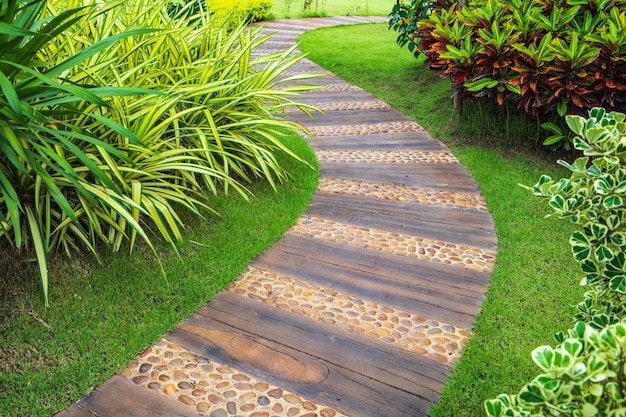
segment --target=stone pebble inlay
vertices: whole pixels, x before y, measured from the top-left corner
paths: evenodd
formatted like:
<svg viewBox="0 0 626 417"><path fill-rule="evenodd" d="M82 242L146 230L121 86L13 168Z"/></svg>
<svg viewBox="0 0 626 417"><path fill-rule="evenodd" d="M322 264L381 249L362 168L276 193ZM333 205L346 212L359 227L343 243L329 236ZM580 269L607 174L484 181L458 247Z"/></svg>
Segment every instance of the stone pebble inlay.
<svg viewBox="0 0 626 417"><path fill-rule="evenodd" d="M315 103L310 105L323 112L342 111L365 110L377 110L390 109L391 107L387 104L378 100L370 100L366 101L352 101L346 102L324 103ZM294 112L298 109L292 108L286 111L289 112ZM316 89L315 91L320 91Z"/></svg>
<svg viewBox="0 0 626 417"><path fill-rule="evenodd" d="M147 349L134 360L122 371L122 375L128 378L135 384L155 391L165 396L170 397L194 410L199 416L218 417L238 416L243 417L347 417L333 409L313 402L278 387L259 380L253 376L198 355L178 345L162 339Z"/></svg>
<svg viewBox="0 0 626 417"><path fill-rule="evenodd" d="M378 250L396 255L404 256L466 268L473 270L491 273L494 265L496 256L495 252L473 247L398 233L352 225L312 216L304 215L286 232L295 235L332 241L359 247Z"/></svg>
<svg viewBox="0 0 626 417"><path fill-rule="evenodd" d="M248 271L243 274L238 281L230 285L229 290L237 294L296 313L345 329L412 352L424 355L443 364L450 365L458 359L461 346L467 343L471 334L469 330L440 322L333 290L250 266Z"/></svg>
<svg viewBox="0 0 626 417"><path fill-rule="evenodd" d="M320 89L313 90L316 92L350 92L365 91L362 89L354 85L346 83L338 83L334 84L330 84Z"/></svg>
<svg viewBox="0 0 626 417"><path fill-rule="evenodd" d="M334 162L349 163L362 162L385 163L391 162L394 163L446 163L459 164L458 160L451 152L445 151L441 152L399 151L383 151L377 150L369 151L357 150L345 151L319 150L315 154L320 162Z"/></svg>
<svg viewBox="0 0 626 417"><path fill-rule="evenodd" d="M413 121L399 121L393 122L370 123L355 125L312 126L308 130L315 136L344 136L361 135L385 133L418 132L423 132L425 129Z"/></svg>
<svg viewBox="0 0 626 417"><path fill-rule="evenodd" d="M426 205L435 205L448 208L460 207L481 210L487 210L487 205L482 195L475 193L457 193L443 190L425 189L409 187L396 184L383 183L337 178L321 177L318 190L322 192L370 197L374 197L381 200L385 200L405 202L413 202Z"/></svg>

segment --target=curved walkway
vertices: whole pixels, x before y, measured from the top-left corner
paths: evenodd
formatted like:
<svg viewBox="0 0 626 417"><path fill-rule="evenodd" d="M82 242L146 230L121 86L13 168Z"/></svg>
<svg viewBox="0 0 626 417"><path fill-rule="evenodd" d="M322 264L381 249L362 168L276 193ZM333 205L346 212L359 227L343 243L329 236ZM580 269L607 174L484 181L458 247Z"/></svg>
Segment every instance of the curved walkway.
<svg viewBox="0 0 626 417"><path fill-rule="evenodd" d="M496 239L492 219L474 181L443 144L431 138L419 125L369 94L331 74L315 81L325 87L308 94L303 100L327 112L313 120L295 112L288 116L310 129L316 139L313 143L321 165L321 183L306 213L274 246L254 260L239 280L130 363L128 367L58 416L91 417L95 416L326 417L341 416L394 417L423 416L437 398L462 345L467 342L495 261ZM260 53L287 49L303 31L316 27L388 20L384 18L345 17L266 21L264 31L276 33ZM320 67L304 59L294 71L321 71Z"/></svg>

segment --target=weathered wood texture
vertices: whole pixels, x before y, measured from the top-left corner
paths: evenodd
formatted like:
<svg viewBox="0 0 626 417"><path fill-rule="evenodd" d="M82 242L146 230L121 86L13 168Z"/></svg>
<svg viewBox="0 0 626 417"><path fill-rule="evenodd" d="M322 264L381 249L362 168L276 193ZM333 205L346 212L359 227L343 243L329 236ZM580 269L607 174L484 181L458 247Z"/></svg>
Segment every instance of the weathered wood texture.
<svg viewBox="0 0 626 417"><path fill-rule="evenodd" d="M374 416L382 415L404 417L424 414L437 394L446 376L445 368L426 359L420 359L405 351L359 337L352 333L253 301L224 291L170 336L176 342L192 350L231 366L238 367L247 372L319 403L328 405L349 415ZM272 351L285 354L299 362L312 362L326 370L324 378L310 382L301 382L291 374L284 375L267 373L259 369L259 364L242 363L231 359L236 353L217 347L202 336L202 329L207 329L237 333L267 347ZM270 361L273 357L269 356L260 359Z"/></svg>
<svg viewBox="0 0 626 417"><path fill-rule="evenodd" d="M322 242L294 236L286 236L255 260L252 265L280 274L314 283L318 285L386 305L445 322L471 328L475 315L479 310L488 278L488 274L461 268L453 268L443 264L400 257L382 252L375 253L333 242Z"/></svg>
<svg viewBox="0 0 626 417"><path fill-rule="evenodd" d="M79 402L83 410L87 410L97 417L185 417L197 416L198 413L164 396L157 394L151 390L136 386L129 380L120 376L114 376L103 385L90 393ZM90 416L86 413L85 417Z"/></svg>
<svg viewBox="0 0 626 417"><path fill-rule="evenodd" d="M239 293L224 291L166 336L169 340L213 361L227 365L315 402L331 407L352 417L425 417L432 403L436 401L449 372L448 365L352 331L258 301ZM288 233L252 262L251 266L283 276L464 329L471 329L482 302L490 273L474 271L463 267L407 257L328 240ZM495 251L496 238L491 217L487 211L464 207L446 208L413 202L380 200L370 197L317 191L305 214L361 228L374 229ZM417 163L327 162L321 161L321 176L480 195L477 185L461 165L450 163ZM63 413L59 417L124 416L173 416L198 415L167 397L133 384L122 376L116 376ZM310 142L316 150L447 151L446 147L423 131L334 136L319 136ZM287 117L308 127L341 126L410 120L392 108L376 110L343 110L317 114L314 121L299 113L287 113ZM262 47L279 50L307 28L387 19L345 17L267 22L264 33L277 32L272 39L276 44ZM377 100L363 90L351 91L313 91L303 101L313 104L371 102ZM333 75L311 81L320 85L344 86L346 82ZM305 59L294 71L324 71Z"/></svg>

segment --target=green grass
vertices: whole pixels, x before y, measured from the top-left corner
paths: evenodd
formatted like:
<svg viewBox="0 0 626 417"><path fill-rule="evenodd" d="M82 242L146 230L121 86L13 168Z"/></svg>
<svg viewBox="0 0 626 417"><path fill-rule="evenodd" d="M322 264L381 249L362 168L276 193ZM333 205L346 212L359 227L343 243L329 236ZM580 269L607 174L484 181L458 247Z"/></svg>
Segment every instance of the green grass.
<svg viewBox="0 0 626 417"><path fill-rule="evenodd" d="M372 16L385 16L390 13L396 0L349 0L345 1L333 0L313 0L309 8L304 10L304 0L274 0L269 17L278 19L300 17L334 16L347 15Z"/></svg>
<svg viewBox="0 0 626 417"><path fill-rule="evenodd" d="M205 219L187 216L185 241L180 247L180 259L167 243L158 246L168 278L162 276L150 250L142 246L131 256L126 253L104 254L101 267L91 258L77 254L70 259L60 257L53 259L51 273L50 308L45 310L36 281L37 269L27 256L17 257L9 248L0 253L0 266L5 273L0 282L0 417L48 416L60 411L121 369L148 345L201 306L242 272L251 259L278 238L297 218L306 207L317 184L317 171L282 156L283 163L293 175L293 179L279 187L276 193L265 183L256 183L250 186L256 197L247 202L233 193L227 196L211 197L209 205L222 215L207 214ZM302 138L293 136L288 140L301 156L315 165L314 153Z"/></svg>
<svg viewBox="0 0 626 417"><path fill-rule="evenodd" d="M548 153L535 153L532 142L515 143L501 138L505 131L500 123L500 129L478 138L476 125L482 124L463 117L452 107L449 82L417 62L406 49L400 49L395 43L395 34L387 29L386 23L322 29L306 33L300 38L302 50L309 53L309 58L354 84L359 85L411 117L447 144L478 182L494 218L499 246L497 262L482 310L478 317L471 340L464 350L462 359L455 367L438 404L430 411L433 417L483 416L483 401L501 394L516 392L539 372L530 359L530 351L542 344L552 344L552 333L571 327L573 323L571 305L582 299L583 288L578 285L580 277L570 253L568 240L575 227L569 222L543 218L549 211L546 201L535 198L517 184L533 185L544 172L557 178L569 175L552 163L558 156Z"/></svg>

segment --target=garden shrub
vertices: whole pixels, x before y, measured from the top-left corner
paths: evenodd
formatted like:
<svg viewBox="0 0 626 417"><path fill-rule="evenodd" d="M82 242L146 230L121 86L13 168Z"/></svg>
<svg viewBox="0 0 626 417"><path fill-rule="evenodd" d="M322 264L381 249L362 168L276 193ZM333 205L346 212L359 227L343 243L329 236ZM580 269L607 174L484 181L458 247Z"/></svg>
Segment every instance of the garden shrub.
<svg viewBox="0 0 626 417"><path fill-rule="evenodd" d="M410 0L395 5L391 13L390 27L399 32L398 43L409 48L416 55L426 55L425 63L432 69L442 71L442 76L450 79L456 101L476 97L489 97L500 105L513 105L543 122L551 121L566 114L582 115L594 106L619 111L626 111L626 0L563 0L555 1L533 0L469 0L463 3L452 0ZM548 140L548 144L566 138L560 131Z"/></svg>
<svg viewBox="0 0 626 417"><path fill-rule="evenodd" d="M538 196L547 198L555 216L568 219L582 227L569 238L572 252L583 274L581 284L588 287L583 300L577 307L575 318L577 322L572 330L555 334L557 347L542 346L532 352L533 361L544 371L516 395L502 395L485 403L487 414L491 417L514 416L622 416L626 414L626 164L626 115L616 112L607 113L603 108L593 108L587 119L572 115L566 117L567 123L574 133L573 145L584 154L572 164L562 161L558 162L571 171L571 178L556 180L544 175L531 189Z"/></svg>
<svg viewBox="0 0 626 417"><path fill-rule="evenodd" d="M236 22L242 21L251 22L263 21L271 9L272 5L272 0L207 0L207 4L210 11L215 13L215 16L219 19L230 19Z"/></svg>
<svg viewBox="0 0 626 417"><path fill-rule="evenodd" d="M59 249L92 251L96 256L102 244L118 251L125 243L132 252L138 236L152 248L150 236L155 234L174 245L182 239L180 209L199 213L199 207L207 207L207 195L232 188L247 198L243 182L262 177L273 185L288 175L275 158L278 151L300 159L281 142L286 130L303 129L279 116L286 106L301 106L290 99L307 87L281 86L294 78L279 79L280 75L303 57L289 51L256 58L252 52L270 38L242 24L226 30L201 9L198 14L183 13L171 18L166 2L108 2L75 0L31 1L10 0L0 3L0 17L5 27L0 34L0 108L0 241L37 259L46 305L48 284L47 253Z"/></svg>

